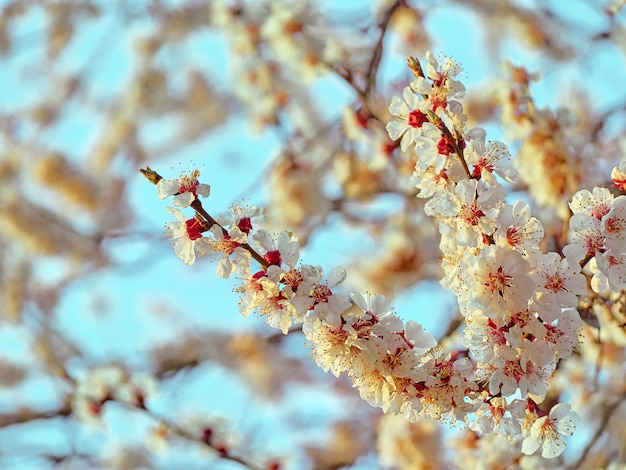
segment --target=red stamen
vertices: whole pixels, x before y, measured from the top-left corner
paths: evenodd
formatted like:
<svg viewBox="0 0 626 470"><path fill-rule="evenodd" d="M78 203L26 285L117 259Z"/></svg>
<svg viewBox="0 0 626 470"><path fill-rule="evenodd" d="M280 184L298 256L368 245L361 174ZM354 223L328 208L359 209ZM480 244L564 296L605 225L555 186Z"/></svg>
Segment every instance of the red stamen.
<svg viewBox="0 0 626 470"><path fill-rule="evenodd" d="M212 428L208 427L209 428L204 428L202 432L201 439L202 442L208 445L210 445L213 433L213 432Z"/></svg>
<svg viewBox="0 0 626 470"><path fill-rule="evenodd" d="M196 219L190 219L185 222L188 235L190 240L195 240L202 237L201 230L202 232L202 228Z"/></svg>
<svg viewBox="0 0 626 470"><path fill-rule="evenodd" d="M447 137L443 136L442 136L439 141L437 145L438 154L448 156L453 153L455 152L454 146L452 144Z"/></svg>
<svg viewBox="0 0 626 470"><path fill-rule="evenodd" d="M360 110L355 112L355 117L357 122L361 128L365 129L367 128L367 124L368 118L362 110Z"/></svg>
<svg viewBox="0 0 626 470"><path fill-rule="evenodd" d="M282 262L281 256L279 250L274 250L272 251L268 251L265 255L264 257L267 262L271 265L276 265L280 266Z"/></svg>
<svg viewBox="0 0 626 470"><path fill-rule="evenodd" d="M253 229L251 221L249 217L245 217L240 220L238 224L238 228L243 232L247 234Z"/></svg>
<svg viewBox="0 0 626 470"><path fill-rule="evenodd" d="M626 190L626 179L617 179L617 178L612 180L613 182L613 186L617 187L620 191L625 192Z"/></svg>
<svg viewBox="0 0 626 470"><path fill-rule="evenodd" d="M421 128L424 123L428 121L428 116L424 113L418 110L414 110L409 113L408 118L408 123L410 127L417 128Z"/></svg>

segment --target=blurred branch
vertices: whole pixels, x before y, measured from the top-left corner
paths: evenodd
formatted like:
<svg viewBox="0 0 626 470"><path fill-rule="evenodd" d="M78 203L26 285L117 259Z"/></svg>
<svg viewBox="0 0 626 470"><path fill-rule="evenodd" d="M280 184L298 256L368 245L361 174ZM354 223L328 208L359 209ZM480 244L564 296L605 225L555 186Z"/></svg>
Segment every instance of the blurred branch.
<svg viewBox="0 0 626 470"><path fill-rule="evenodd" d="M4 428L15 425L22 424L38 420L48 420L57 418L70 416L72 412L69 401L68 401L59 409L51 411L36 411L28 408L24 408L14 413L0 414L0 428Z"/></svg>
<svg viewBox="0 0 626 470"><path fill-rule="evenodd" d="M607 425L613 414L624 401L626 398L626 391L620 394L615 402L606 408L605 409L600 422L594 434L588 442L578 460L569 467L569 470L574 470L580 468L584 462L591 449L595 444L603 433L607 430Z"/></svg>
<svg viewBox="0 0 626 470"><path fill-rule="evenodd" d="M197 436L165 417L153 411L149 410L144 406L134 406L128 403L122 402L116 402L128 409L142 411L157 422L165 426L167 430L180 437L188 441L207 447L213 451L219 458L238 463L246 468L263 470L263 468L255 465L238 456L234 455L231 450L223 446L219 446L212 444L210 440L204 436Z"/></svg>
<svg viewBox="0 0 626 470"><path fill-rule="evenodd" d="M366 85L364 89L364 95L368 97L371 91L375 86L377 73L383 54L383 42L390 22L397 9L401 7L406 7L406 0L396 0L391 7L387 9L382 20L379 25L380 31L379 36L373 51L366 75Z"/></svg>

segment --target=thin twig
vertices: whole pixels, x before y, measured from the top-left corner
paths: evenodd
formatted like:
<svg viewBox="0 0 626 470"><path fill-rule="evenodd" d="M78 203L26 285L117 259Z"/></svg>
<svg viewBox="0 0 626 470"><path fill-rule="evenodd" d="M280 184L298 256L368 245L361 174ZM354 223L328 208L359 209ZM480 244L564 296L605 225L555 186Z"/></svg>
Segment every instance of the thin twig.
<svg viewBox="0 0 626 470"><path fill-rule="evenodd" d="M373 54L368 67L366 77L366 85L364 89L364 95L368 96L376 83L376 77L383 53L383 42L391 19L396 10L400 7L406 6L406 0L397 0L391 7L387 9L383 18L379 25L380 33L374 49Z"/></svg>
<svg viewBox="0 0 626 470"><path fill-rule="evenodd" d="M190 205L193 209L209 223L209 227L216 225L220 227L224 235L228 235L228 231L222 226L204 209L200 200L196 198ZM264 270L269 267L269 263L247 243L239 245L243 248L248 251L251 255L260 265ZM149 167L145 167L147 168L138 170L152 183L156 185L163 177Z"/></svg>
<svg viewBox="0 0 626 470"><path fill-rule="evenodd" d="M605 409L603 417L594 434L587 444L578 460L569 467L570 470L580 468L592 448L602 434L607 428L608 422L616 410L623 402L626 398L626 392L622 392L614 404Z"/></svg>
<svg viewBox="0 0 626 470"><path fill-rule="evenodd" d="M23 409L14 413L0 414L0 429L15 425L22 424L38 420L48 420L60 417L66 417L72 414L72 410L69 402L65 402L59 409L48 411L36 411L29 409Z"/></svg>

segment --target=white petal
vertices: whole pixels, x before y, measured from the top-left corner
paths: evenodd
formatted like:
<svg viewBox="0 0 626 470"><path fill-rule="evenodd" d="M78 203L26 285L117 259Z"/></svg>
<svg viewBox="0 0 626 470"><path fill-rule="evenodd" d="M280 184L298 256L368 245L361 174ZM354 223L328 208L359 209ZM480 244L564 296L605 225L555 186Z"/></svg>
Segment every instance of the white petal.
<svg viewBox="0 0 626 470"><path fill-rule="evenodd" d="M172 202L175 206L184 208L189 206L195 199L195 197L193 193L187 192L185 193L179 194L174 197Z"/></svg>
<svg viewBox="0 0 626 470"><path fill-rule="evenodd" d="M210 186L206 184L199 184L196 189L196 193L204 197L208 197L210 193Z"/></svg>
<svg viewBox="0 0 626 470"><path fill-rule="evenodd" d="M157 189L157 194L160 199L164 199L171 195L176 194L180 189L180 181L177 179L160 179L156 185Z"/></svg>
<svg viewBox="0 0 626 470"><path fill-rule="evenodd" d="M351 292L351 297L354 303L360 308L364 311L367 311L369 307L367 302L363 294L359 292Z"/></svg>
<svg viewBox="0 0 626 470"><path fill-rule="evenodd" d="M195 261L195 257L194 244L191 240L183 238L179 238L174 244L174 248L176 256L188 265L192 265Z"/></svg>
<svg viewBox="0 0 626 470"><path fill-rule="evenodd" d="M229 257L223 257L219 262L217 266L216 273L218 277L226 279L229 278L232 273L233 269L233 265Z"/></svg>
<svg viewBox="0 0 626 470"><path fill-rule="evenodd" d="M179 209L172 207L167 206L169 207L165 208L181 222L185 222L186 220L183 214Z"/></svg>
<svg viewBox="0 0 626 470"><path fill-rule="evenodd" d="M379 315L385 313L389 311L389 303L386 299L383 294L376 294L370 302L372 311L375 315Z"/></svg>
<svg viewBox="0 0 626 470"><path fill-rule="evenodd" d="M531 455L535 453L539 447L537 440L529 436L529 437L525 438L522 445L522 453L526 454L527 455Z"/></svg>
<svg viewBox="0 0 626 470"><path fill-rule="evenodd" d="M422 326L413 320L409 320L406 324L405 329L405 337L416 347L416 353L421 354L436 346L437 342L433 336L425 332Z"/></svg>
<svg viewBox="0 0 626 470"><path fill-rule="evenodd" d="M340 284L346 279L347 273L345 269L341 266L337 266L331 270L328 276L328 285L330 289Z"/></svg>

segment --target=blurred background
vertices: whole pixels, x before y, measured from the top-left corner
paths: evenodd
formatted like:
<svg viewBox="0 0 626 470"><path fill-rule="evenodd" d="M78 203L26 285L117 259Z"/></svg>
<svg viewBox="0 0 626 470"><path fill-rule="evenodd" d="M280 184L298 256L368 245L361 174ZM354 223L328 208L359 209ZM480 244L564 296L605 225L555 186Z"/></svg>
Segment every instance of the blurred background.
<svg viewBox="0 0 626 470"><path fill-rule="evenodd" d="M608 183L611 169L624 157L626 98L626 14L623 1L582 0L282 1L39 1L0 1L0 469L94 468L233 469L442 468L537 468L537 461L498 462L497 443L429 421L415 426L386 416L360 399L347 380L325 374L311 361L300 330L285 336L256 317L242 318L238 312L237 279L219 279L209 258L188 267L176 258L162 229L172 218L153 186L137 171L148 165L167 179L197 168L212 191L203 207L216 218L236 202L264 207L269 230L289 229L301 240L301 262L322 266L326 272L339 264L348 270L345 288L386 294L402 319L420 321L435 337L453 345L460 323L455 297L439 287L438 232L410 183L415 159L388 138L385 129L391 97L400 95L413 77L405 62L410 55L422 60L427 49L461 63L469 128L478 125L509 146L522 176L508 196L527 200L546 226L546 249L562 240L567 202L576 190ZM564 379L555 378L555 394L591 410L564 459L539 465L590 468L624 465L623 405L605 402L607 397L623 396L623 319L616 317L614 330L600 343L597 320L586 323L591 351L576 358ZM80 399L84 394L104 394L101 410ZM112 384L123 384L119 395L104 398ZM573 375L577 365L590 371L590 377Z"/></svg>

